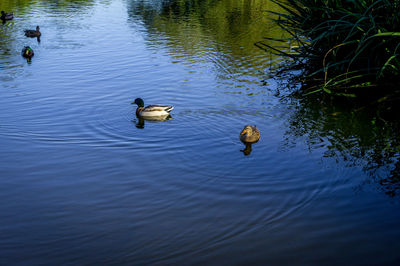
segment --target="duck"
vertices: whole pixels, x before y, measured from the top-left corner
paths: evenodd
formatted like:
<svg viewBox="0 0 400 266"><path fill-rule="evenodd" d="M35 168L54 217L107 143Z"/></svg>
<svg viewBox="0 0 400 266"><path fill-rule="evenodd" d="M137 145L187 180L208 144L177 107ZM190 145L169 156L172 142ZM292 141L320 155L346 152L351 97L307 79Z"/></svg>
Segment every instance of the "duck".
<svg viewBox="0 0 400 266"><path fill-rule="evenodd" d="M130 103L133 104L137 104L136 115L137 117L145 119L153 120L164 119L169 116L170 116L170 112L174 109L174 107L170 105L149 105L145 107L144 105L144 101L140 98L136 98L134 102Z"/></svg>
<svg viewBox="0 0 400 266"><path fill-rule="evenodd" d="M6 20L12 20L14 18L13 13L6 13L5 11L1 11L1 20L5 21Z"/></svg>
<svg viewBox="0 0 400 266"><path fill-rule="evenodd" d="M25 46L22 50L21 55L24 57L29 59L33 57L34 56L34 52L33 51L29 46Z"/></svg>
<svg viewBox="0 0 400 266"><path fill-rule="evenodd" d="M24 33L25 31L25 36L30 37L39 37L41 36L40 27L38 26L36 26L36 30L25 30Z"/></svg>
<svg viewBox="0 0 400 266"><path fill-rule="evenodd" d="M247 144L248 143L255 143L259 141L260 137L260 133L256 126L248 125L246 125L240 134L240 139L243 143Z"/></svg>

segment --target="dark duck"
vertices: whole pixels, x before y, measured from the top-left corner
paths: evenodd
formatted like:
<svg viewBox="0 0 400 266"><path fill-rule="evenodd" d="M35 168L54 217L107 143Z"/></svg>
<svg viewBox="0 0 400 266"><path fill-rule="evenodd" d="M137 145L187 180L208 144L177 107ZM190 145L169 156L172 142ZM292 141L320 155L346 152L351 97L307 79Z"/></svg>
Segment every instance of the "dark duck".
<svg viewBox="0 0 400 266"><path fill-rule="evenodd" d="M26 58L29 59L30 59L34 56L34 52L33 51L29 46L25 46L22 50L21 55Z"/></svg>
<svg viewBox="0 0 400 266"><path fill-rule="evenodd" d="M41 36L40 27L38 26L36 26L36 30L25 30L24 33L25 31L25 36L28 37L39 37Z"/></svg>
<svg viewBox="0 0 400 266"><path fill-rule="evenodd" d="M14 16L13 17L13 13L6 13L5 11L1 11L1 20L5 21L8 20L12 20Z"/></svg>

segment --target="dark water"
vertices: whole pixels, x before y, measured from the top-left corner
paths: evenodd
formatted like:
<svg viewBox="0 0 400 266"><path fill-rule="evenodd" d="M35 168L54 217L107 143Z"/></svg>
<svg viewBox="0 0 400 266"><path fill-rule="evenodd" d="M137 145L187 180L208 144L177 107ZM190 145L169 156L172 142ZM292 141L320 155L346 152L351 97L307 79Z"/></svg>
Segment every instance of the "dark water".
<svg viewBox="0 0 400 266"><path fill-rule="evenodd" d="M400 208L398 196L400 164L398 128L389 123L383 113L378 116L361 111L355 113L342 106L331 107L311 101L290 98L285 80L267 79L269 67L279 60L252 45L264 36L281 37L282 33L268 22L265 10L276 8L268 1L155 1L149 0L33 1L1 1L0 10L14 11L15 19L0 26L0 265L69 264L210 264L214 265L231 264L395 264L399 262ZM175 107L170 121L145 123L144 128L136 127L135 106L129 104L137 97L143 98L146 104L170 104ZM239 140L239 134L245 124L256 124L262 134L247 157L241 150L245 147ZM40 41L24 37L22 30L40 25L42 34ZM36 53L31 62L21 58L20 51L24 45L30 45Z"/></svg>

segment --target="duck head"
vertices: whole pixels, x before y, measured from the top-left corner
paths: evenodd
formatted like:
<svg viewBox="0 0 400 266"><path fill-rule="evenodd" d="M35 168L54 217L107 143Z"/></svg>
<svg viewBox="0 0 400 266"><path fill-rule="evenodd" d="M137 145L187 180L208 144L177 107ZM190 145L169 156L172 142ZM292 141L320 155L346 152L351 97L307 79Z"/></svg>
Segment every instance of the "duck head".
<svg viewBox="0 0 400 266"><path fill-rule="evenodd" d="M140 98L136 98L134 102L130 103L133 104L137 104L139 108L140 107L144 107L144 101Z"/></svg>
<svg viewBox="0 0 400 266"><path fill-rule="evenodd" d="M241 131L240 135L243 136L251 136L253 133L253 127L249 125L246 125L242 131Z"/></svg>
<svg viewBox="0 0 400 266"><path fill-rule="evenodd" d="M39 32L40 28L39 26L36 26L36 31Z"/></svg>

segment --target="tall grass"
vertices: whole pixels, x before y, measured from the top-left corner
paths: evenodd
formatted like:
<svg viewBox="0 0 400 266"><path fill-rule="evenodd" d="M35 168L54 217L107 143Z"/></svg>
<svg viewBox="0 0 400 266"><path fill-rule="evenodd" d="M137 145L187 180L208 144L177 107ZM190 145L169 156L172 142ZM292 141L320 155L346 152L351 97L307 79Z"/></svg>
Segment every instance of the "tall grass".
<svg viewBox="0 0 400 266"><path fill-rule="evenodd" d="M306 90L310 93L323 92L351 97L355 97L363 92L380 92L381 88L388 88L392 93L397 92L400 85L400 0L358 0L272 0L285 11L281 13L271 12L279 16L275 21L286 31L291 35L289 40L278 40L295 42L297 47L293 53L261 43L256 44L263 48L269 48L293 59L293 63L301 66L304 71L308 85Z"/></svg>

